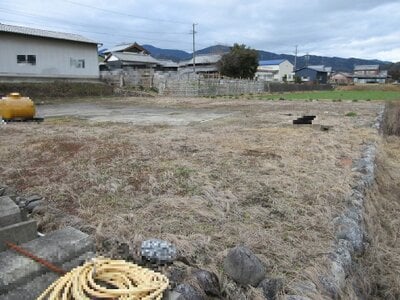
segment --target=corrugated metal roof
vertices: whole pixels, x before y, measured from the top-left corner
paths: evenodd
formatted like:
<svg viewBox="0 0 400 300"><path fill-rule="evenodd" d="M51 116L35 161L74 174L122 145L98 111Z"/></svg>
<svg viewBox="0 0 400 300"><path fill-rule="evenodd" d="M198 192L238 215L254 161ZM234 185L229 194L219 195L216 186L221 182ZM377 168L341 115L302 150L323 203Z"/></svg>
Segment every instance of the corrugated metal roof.
<svg viewBox="0 0 400 300"><path fill-rule="evenodd" d="M285 59L278 59L274 60L265 60L259 61L259 66L264 66L275 65L279 65L285 61L287 60Z"/></svg>
<svg viewBox="0 0 400 300"><path fill-rule="evenodd" d="M323 65L313 65L311 66L305 67L319 72L327 72L329 71L325 69L327 68Z"/></svg>
<svg viewBox="0 0 400 300"><path fill-rule="evenodd" d="M295 70L295 72L298 72L302 70L307 69L313 70L319 72L323 72L328 73L327 68L322 65L318 66L309 66L305 67Z"/></svg>
<svg viewBox="0 0 400 300"><path fill-rule="evenodd" d="M379 65L355 65L354 67L354 71L369 70L379 70Z"/></svg>
<svg viewBox="0 0 400 300"><path fill-rule="evenodd" d="M160 62L154 58L149 55L142 54L138 53L122 52L113 52L112 55L122 61L130 62L143 63L147 63L160 64Z"/></svg>
<svg viewBox="0 0 400 300"><path fill-rule="evenodd" d="M212 54L208 55L197 55L195 58L195 63L198 64L214 64L218 62L221 59L222 55L218 54ZM179 65L180 66L184 66L193 65L193 57L192 59L185 61L180 62Z"/></svg>
<svg viewBox="0 0 400 300"><path fill-rule="evenodd" d="M41 37L48 38L66 40L85 43L98 44L97 42L76 34L67 33L51 31L38 29L19 26L8 25L0 23L0 32L5 32L18 34L25 35Z"/></svg>

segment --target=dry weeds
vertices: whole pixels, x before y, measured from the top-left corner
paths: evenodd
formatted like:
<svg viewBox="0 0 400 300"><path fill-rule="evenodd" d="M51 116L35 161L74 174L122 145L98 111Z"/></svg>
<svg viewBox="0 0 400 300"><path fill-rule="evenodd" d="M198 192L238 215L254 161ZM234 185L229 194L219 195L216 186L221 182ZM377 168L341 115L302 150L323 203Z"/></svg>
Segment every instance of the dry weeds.
<svg viewBox="0 0 400 300"><path fill-rule="evenodd" d="M387 299L389 300L400 299L400 241L399 237L400 227L400 151L400 137L393 135L393 128L399 128L400 118L398 114L400 103L392 103L387 105L385 113L383 132L385 133L376 162L377 166L376 181L374 185L369 191L368 200L366 203L366 218L367 228L370 238L370 247L366 255L360 262L361 267L358 271L359 284L367 299ZM397 119L393 117L397 115Z"/></svg>
<svg viewBox="0 0 400 300"><path fill-rule="evenodd" d="M138 126L127 124L90 123L72 119L50 119L39 125L14 124L0 127L0 181L13 185L23 194L38 193L44 195L47 201L45 212L37 217L42 231L70 225L95 235L99 241L110 238L128 242L133 246L145 238L157 237L172 241L190 262L221 274L221 263L227 248L240 244L248 245L269 267L269 275L285 278L286 283L306 276L306 271L326 255L333 239L333 228L331 220L343 210L345 197L355 181L350 162L359 158L363 145L376 138L371 126L379 109L378 103L337 103L230 101L155 99L147 104L191 108L221 110L235 112L228 117L204 123L197 123L186 126ZM287 115L317 114L319 123L333 127L328 131L321 131L317 127L301 126L294 128L290 123L294 116ZM358 112L355 118L345 118L347 111ZM223 286L228 290L229 282L223 279Z"/></svg>

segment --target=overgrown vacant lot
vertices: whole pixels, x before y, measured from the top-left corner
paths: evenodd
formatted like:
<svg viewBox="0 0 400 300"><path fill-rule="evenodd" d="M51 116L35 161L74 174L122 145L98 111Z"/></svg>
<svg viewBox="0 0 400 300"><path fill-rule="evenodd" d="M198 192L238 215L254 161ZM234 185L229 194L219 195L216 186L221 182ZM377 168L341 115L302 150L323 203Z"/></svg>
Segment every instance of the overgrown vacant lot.
<svg viewBox="0 0 400 300"><path fill-rule="evenodd" d="M111 239L129 242L133 247L146 238L155 237L170 240L190 262L221 273L222 260L228 248L240 244L248 245L269 267L269 274L285 278L286 283L307 275L306 271L327 255L333 238L332 220L344 207L345 199L356 179L351 164L359 158L364 145L376 139L376 132L371 128L382 104L371 102L334 102L236 101L197 99L138 99L131 102L148 107L175 109L178 115L181 109L197 111L210 111L228 114L207 122L193 122L183 126L160 124L141 125L126 123L93 122L74 118L49 118L42 124L8 124L0 127L0 179L7 184L15 186L21 194L38 193L46 197L46 209L36 216L42 230L46 231L69 224L94 235L98 240ZM327 132L315 126L292 126L291 120L304 114L316 114L316 123L331 126Z"/></svg>

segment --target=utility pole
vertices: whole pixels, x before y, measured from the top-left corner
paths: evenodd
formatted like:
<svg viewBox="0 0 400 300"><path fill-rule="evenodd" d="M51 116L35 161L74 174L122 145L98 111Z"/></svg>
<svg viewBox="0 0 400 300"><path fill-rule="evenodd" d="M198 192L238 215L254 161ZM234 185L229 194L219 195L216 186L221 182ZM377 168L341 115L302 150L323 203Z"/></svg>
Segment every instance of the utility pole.
<svg viewBox="0 0 400 300"><path fill-rule="evenodd" d="M199 24L193 23L193 28L192 32L193 40L193 71L195 76L196 72L195 59L196 58L195 49L195 35L197 32L195 30L195 26Z"/></svg>
<svg viewBox="0 0 400 300"><path fill-rule="evenodd" d="M294 68L295 72L296 71L297 65L297 59L298 49L298 45L295 45L295 53Z"/></svg>

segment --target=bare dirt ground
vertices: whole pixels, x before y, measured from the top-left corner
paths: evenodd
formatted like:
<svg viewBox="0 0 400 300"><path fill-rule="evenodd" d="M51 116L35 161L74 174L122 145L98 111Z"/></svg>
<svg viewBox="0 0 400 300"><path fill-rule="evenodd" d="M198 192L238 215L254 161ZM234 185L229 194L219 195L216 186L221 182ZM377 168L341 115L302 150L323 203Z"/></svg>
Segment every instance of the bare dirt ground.
<svg viewBox="0 0 400 300"><path fill-rule="evenodd" d="M43 124L11 124L0 126L0 180L14 186L23 194L38 193L46 197L46 207L36 216L43 232L70 224L94 235L101 246L104 239L111 239L128 242L134 249L142 239L157 237L173 242L184 257L194 264L216 272L222 280L222 285L229 295L229 280L223 276L222 261L227 249L238 244L245 244L255 252L268 267L269 276L284 278L287 285L293 280L307 277L307 271L326 256L333 239L332 219L343 209L345 198L355 181L352 163L359 158L364 144L377 139L376 133L371 127L383 104L373 102L306 102L160 98L148 99L129 98L107 103L104 99L98 105L86 104L79 105L42 106L38 109L47 118ZM304 114L317 115L316 123L331 126L328 131L323 131L317 126L293 126L290 121ZM352 117L344 115L353 111ZM106 122L111 115L113 122Z"/></svg>

